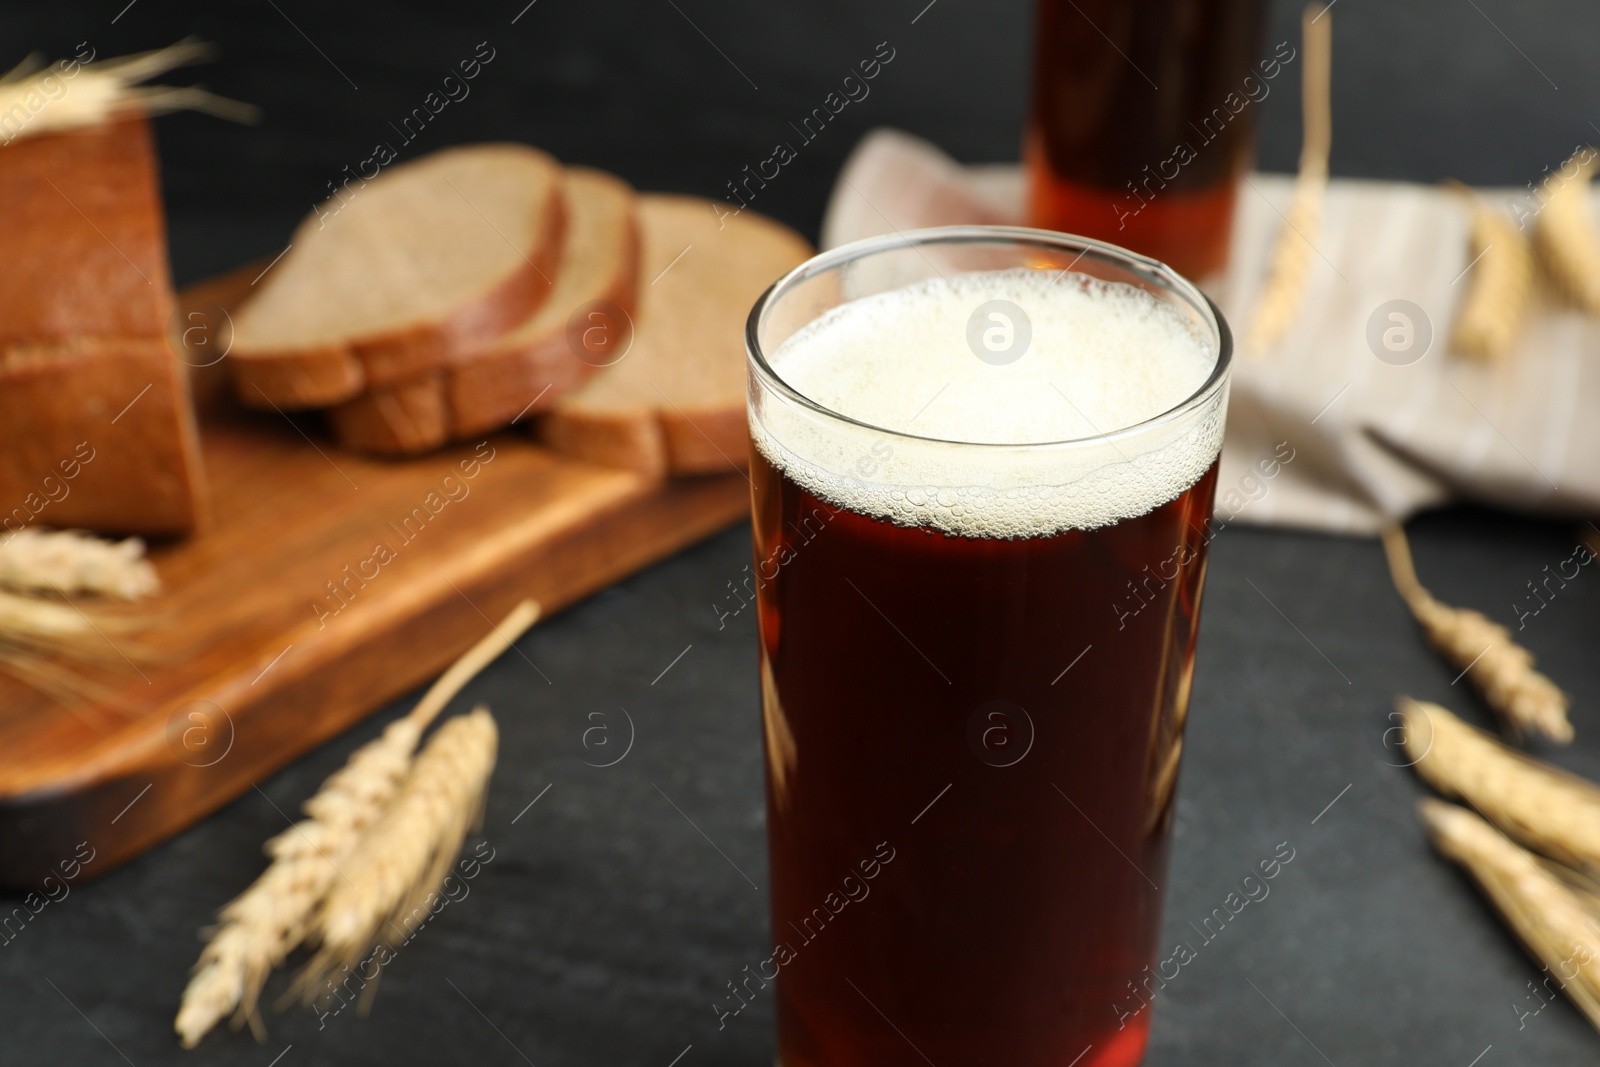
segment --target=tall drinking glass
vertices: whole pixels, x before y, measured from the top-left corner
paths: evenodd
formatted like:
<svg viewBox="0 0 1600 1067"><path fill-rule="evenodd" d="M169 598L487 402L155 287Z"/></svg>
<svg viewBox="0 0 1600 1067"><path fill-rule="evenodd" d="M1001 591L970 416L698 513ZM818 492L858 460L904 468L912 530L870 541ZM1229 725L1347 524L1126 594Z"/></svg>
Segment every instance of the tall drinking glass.
<svg viewBox="0 0 1600 1067"><path fill-rule="evenodd" d="M860 242L816 257L775 283L748 320L750 432L774 950L743 982L750 995L774 981L782 1067L1130 1066L1142 1058L1151 1014L1141 1008L1156 941L1226 402L1231 339L1220 313L1198 290L1161 263L1094 241L1027 229L958 226Z"/></svg>

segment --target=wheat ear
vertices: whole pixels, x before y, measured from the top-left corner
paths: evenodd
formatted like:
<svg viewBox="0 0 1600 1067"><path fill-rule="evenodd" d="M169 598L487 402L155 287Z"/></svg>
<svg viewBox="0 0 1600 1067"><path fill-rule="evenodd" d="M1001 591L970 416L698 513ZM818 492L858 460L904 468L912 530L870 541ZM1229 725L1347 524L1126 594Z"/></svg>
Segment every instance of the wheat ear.
<svg viewBox="0 0 1600 1067"><path fill-rule="evenodd" d="M1312 4L1302 12L1303 58L1303 143L1291 205L1275 242L1267 277L1249 326L1245 348L1249 354L1260 354L1280 340L1288 330L1301 301L1315 248L1313 241L1319 231L1327 183L1332 128L1331 107L1331 16L1324 5Z"/></svg>
<svg viewBox="0 0 1600 1067"><path fill-rule="evenodd" d="M0 641L41 651L74 652L81 646L86 651L100 643L90 618L70 606L52 601L0 592Z"/></svg>
<svg viewBox="0 0 1600 1067"><path fill-rule="evenodd" d="M0 542L0 587L32 593L85 593L132 601L158 592L160 584L155 569L144 556L145 546L137 537L114 542L76 531L43 531L25 527Z"/></svg>
<svg viewBox="0 0 1600 1067"><path fill-rule="evenodd" d="M105 666L150 659L148 650L126 643L113 643L109 634L124 634L134 626L129 619L84 611L75 605L0 591L0 650L6 654L8 663L43 668L51 666L46 657L55 657L77 664ZM94 684L83 678L82 694L96 691ZM26 682L31 680L25 671L13 671Z"/></svg>
<svg viewBox="0 0 1600 1067"><path fill-rule="evenodd" d="M310 913L338 875L338 868L352 843L390 800L407 770L419 731L408 718L392 723L379 738L357 750L343 768L328 779L304 808L310 816L268 842L265 849L272 861L263 876L219 912L220 927L203 950L181 1002L175 1026L185 1048L191 1048L221 1019L232 1013L260 1032L257 999L268 974L304 939Z"/></svg>
<svg viewBox="0 0 1600 1067"><path fill-rule="evenodd" d="M126 640L114 643L109 634L124 634L134 628L133 619L83 611L75 604L0 591L0 669L58 701L62 707L88 725L98 724L77 706L91 701L105 708L128 712L134 710L120 692L81 673L79 667L114 668L154 658L148 649Z"/></svg>
<svg viewBox="0 0 1600 1067"><path fill-rule="evenodd" d="M1575 734L1567 716L1568 698L1549 678L1535 669L1533 654L1515 642L1509 630L1476 611L1445 605L1434 598L1418 579L1404 530L1396 524L1383 530L1383 542L1393 581L1430 643L1445 661L1465 674L1515 737L1534 732L1558 743L1569 743Z"/></svg>
<svg viewBox="0 0 1600 1067"><path fill-rule="evenodd" d="M1560 292L1580 308L1591 313L1600 313L1600 239L1597 235L1589 198L1590 182L1598 165L1594 148L1583 148L1541 184L1539 199L1542 206L1535 221L1534 244L1548 276ZM1569 168L1574 172L1570 177L1562 177Z"/></svg>
<svg viewBox="0 0 1600 1067"><path fill-rule="evenodd" d="M114 689L94 681L56 660L66 660L75 665L106 666L120 661L117 647L104 632L127 629L126 620L102 618L99 624L76 607L55 601L0 592L0 670L50 696L88 726L100 725L77 706L89 700L111 707L122 701Z"/></svg>
<svg viewBox="0 0 1600 1067"><path fill-rule="evenodd" d="M362 838L343 866L345 877L333 885L315 920L315 935L321 947L304 974L301 985L309 999L323 978L358 961L377 943L399 944L416 929L418 912L426 921L428 895L437 889L457 857L470 827L478 821L496 754L498 730L488 710L480 705L470 713L445 722L419 755L393 804Z"/></svg>
<svg viewBox="0 0 1600 1067"><path fill-rule="evenodd" d="M315 909L340 876L341 868L365 829L375 823L398 792L412 764L412 756L423 730L472 677L495 659L538 619L540 607L528 599L458 660L435 683L407 716L390 724L379 738L359 748L303 807L308 817L266 843L271 863L258 880L219 912L220 925L205 946L183 995L175 1026L185 1048L192 1048L216 1024L229 1015L260 1032L257 1000L267 974L307 937Z"/></svg>
<svg viewBox="0 0 1600 1067"><path fill-rule="evenodd" d="M1470 256L1473 275L1454 328L1453 348L1477 360L1494 361L1508 353L1530 305L1535 273L1533 252L1521 231L1505 213L1487 205L1465 185L1453 181L1448 185L1466 200L1471 214Z"/></svg>
<svg viewBox="0 0 1600 1067"><path fill-rule="evenodd" d="M1396 703L1404 725L1404 746L1419 774L1443 795L1460 798L1506 832L1539 852L1591 872L1600 872L1600 788L1586 780L1510 748L1492 736L1465 723L1443 707L1403 697Z"/></svg>
<svg viewBox="0 0 1600 1067"><path fill-rule="evenodd" d="M1420 803L1419 810L1437 850L1467 869L1528 950L1556 977L1560 986L1595 1027L1600 1028L1600 944L1586 899L1558 880L1534 855L1507 840L1483 819L1458 806L1429 798Z"/></svg>
<svg viewBox="0 0 1600 1067"><path fill-rule="evenodd" d="M182 109L198 110L236 121L253 122L259 113L253 106L220 97L196 87L136 86L140 82L170 69L207 59L212 49L200 42L188 39L162 49L125 57L85 63L69 74L65 62L42 67L32 56L0 80L0 114L28 116L19 128L5 132L1 144L26 136L93 125L128 111L161 112Z"/></svg>

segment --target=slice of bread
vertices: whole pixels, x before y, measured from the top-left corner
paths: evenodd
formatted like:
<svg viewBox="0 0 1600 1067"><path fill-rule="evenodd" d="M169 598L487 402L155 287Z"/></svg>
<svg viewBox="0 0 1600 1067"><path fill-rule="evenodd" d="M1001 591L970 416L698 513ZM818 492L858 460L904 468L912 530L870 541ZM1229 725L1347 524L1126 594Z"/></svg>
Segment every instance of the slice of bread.
<svg viewBox="0 0 1600 1067"><path fill-rule="evenodd" d="M588 168L569 168L562 177L563 196L567 211L567 228L550 298L528 319L483 349L449 365L444 372L405 385L372 389L329 410L330 426L343 445L365 451L398 456L433 449L451 438L484 433L507 425L533 411L542 410L593 374L604 357L576 349L583 334L569 340L569 321L578 313L625 319L633 307L638 256L633 189L616 177ZM430 388L438 395L423 397Z"/></svg>
<svg viewBox="0 0 1600 1067"><path fill-rule="evenodd" d="M20 137L0 149L0 200L8 211L0 232L0 261L7 265L5 285L0 285L0 509L0 535L32 525L86 528L115 533L171 534L192 531L204 517L205 489L195 425L182 364L167 348L174 310L153 138L146 118L131 117L85 129Z"/></svg>
<svg viewBox="0 0 1600 1067"><path fill-rule="evenodd" d="M235 316L231 362L240 401L256 407L302 408L324 406L357 396L364 388L412 381L484 345L527 317L549 296L564 220L559 165L545 154L518 144L488 144L443 150L384 172L364 184L356 179L297 228L287 253L266 274L254 295Z"/></svg>
<svg viewBox="0 0 1600 1067"><path fill-rule="evenodd" d="M536 423L540 439L560 452L596 462L627 467L655 475L708 473L748 467L744 325L754 303L767 286L811 255L810 245L794 231L749 210L731 216L710 200L676 195L642 195L638 201L641 242L640 292L632 347L623 358L562 399Z"/></svg>
<svg viewBox="0 0 1600 1067"><path fill-rule="evenodd" d="M588 168L569 168L564 185L569 209L569 235L550 300L522 325L494 342L487 351L451 369L447 387L453 434L464 436L504 426L528 412L545 410L596 373L609 358L602 347L615 339L598 337L585 348L584 335L595 324L622 329L626 324L609 320L633 315L637 293L640 247L635 193L622 179Z"/></svg>

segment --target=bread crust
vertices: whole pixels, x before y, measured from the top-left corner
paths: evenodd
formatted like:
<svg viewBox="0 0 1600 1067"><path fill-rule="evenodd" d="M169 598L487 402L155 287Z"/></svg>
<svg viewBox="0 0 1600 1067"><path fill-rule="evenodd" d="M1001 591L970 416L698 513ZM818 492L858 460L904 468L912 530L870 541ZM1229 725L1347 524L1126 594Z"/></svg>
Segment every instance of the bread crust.
<svg viewBox="0 0 1600 1067"><path fill-rule="evenodd" d="M178 534L201 526L205 512L204 476L186 375L166 341L174 310L153 138L147 118L135 116L79 130L26 137L0 149L0 200L8 210L0 232L0 261L11 265L0 291L0 526L11 531L34 524L121 533Z"/></svg>
<svg viewBox="0 0 1600 1067"><path fill-rule="evenodd" d="M349 345L330 345L246 356L235 355L227 361L232 371L235 394L241 403L253 408L293 410L323 406L360 393L365 386L366 378L360 358Z"/></svg>
<svg viewBox="0 0 1600 1067"><path fill-rule="evenodd" d="M749 435L746 408L742 405L736 408L722 408L693 412L682 412L668 409L659 413L668 469L675 474L695 474L726 473L732 470L744 471L749 469Z"/></svg>
<svg viewBox="0 0 1600 1067"><path fill-rule="evenodd" d="M521 416L546 410L572 389L592 377L600 368L576 357L569 347L566 322L561 322L541 337L496 343L490 350L451 369L446 385L454 435L460 437L503 427ZM631 316L635 308L638 278L638 221L630 214L625 231L622 268L595 298L615 304ZM531 407L523 397L536 396Z"/></svg>
<svg viewBox="0 0 1600 1067"><path fill-rule="evenodd" d="M5 285L0 285L0 345L95 337L158 337L164 335L175 304L166 256L164 220L157 177L154 144L148 119L130 117L92 127L20 138L0 150L0 191L6 211L0 242L6 253Z"/></svg>
<svg viewBox="0 0 1600 1067"><path fill-rule="evenodd" d="M0 534L33 525L152 535L186 533L204 524L205 494L198 438L182 369L162 338L113 338L8 346L0 358Z"/></svg>
<svg viewBox="0 0 1600 1067"><path fill-rule="evenodd" d="M348 447L381 455L407 455L437 447L448 439L449 421L442 384L443 372L435 371L416 381L362 395L353 401L328 409L329 424L340 442Z"/></svg>
<svg viewBox="0 0 1600 1067"><path fill-rule="evenodd" d="M581 410L562 412L558 418L546 416L537 421L535 432L541 442L556 451L595 464L631 469L649 477L663 478L670 472L669 455L661 421L648 409L632 413L593 413Z"/></svg>
<svg viewBox="0 0 1600 1067"><path fill-rule="evenodd" d="M627 468L652 477L726 473L749 470L749 443L745 409L709 409L692 413L656 410L599 413L580 410L563 411L560 417L543 419L538 430L539 439L546 445L569 456L602 465Z"/></svg>

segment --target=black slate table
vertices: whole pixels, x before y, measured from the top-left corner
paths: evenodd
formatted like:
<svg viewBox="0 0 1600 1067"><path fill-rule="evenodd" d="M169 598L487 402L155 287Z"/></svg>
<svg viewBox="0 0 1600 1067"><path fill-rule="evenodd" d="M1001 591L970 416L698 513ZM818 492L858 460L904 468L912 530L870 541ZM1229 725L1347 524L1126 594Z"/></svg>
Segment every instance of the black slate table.
<svg viewBox="0 0 1600 1067"><path fill-rule="evenodd" d="M765 957L765 857L753 618L743 613L720 627L713 605L748 561L748 528L735 528L544 623L468 689L496 710L504 738L483 834L494 858L386 970L371 1015L269 1014L267 1042L221 1032L184 1054L169 1029L202 923L261 869L260 844L347 754L410 704L403 700L141 860L72 890L0 950L0 1064L619 1064L694 1067L771 1062L772 1005L761 998L720 1030L712 1003L743 965ZM953 0L753 7L720 0L325 6L290 0L211 5L112 0L14 11L0 30L0 66L34 49L66 56L85 40L105 57L160 45L191 32L222 45L222 62L195 74L217 91L264 105L265 123L250 130L183 115L159 123L174 262L181 283L278 250L292 224L482 41L495 53L465 98L441 110L407 152L499 136L536 142L568 160L613 168L640 186L714 196L881 40L897 48L896 64L774 183L756 206L814 235L833 174L856 137L878 123L912 129L971 161L1014 159L1025 93L1027 5ZM1459 873L1432 856L1412 809L1422 790L1393 747L1391 701L1399 691L1444 702L1480 722L1486 713L1428 652L1389 586L1375 542L1231 525L1214 541L1162 941L1184 939L1284 842L1295 853L1264 899L1244 907L1157 998L1150 1063L1470 1064L1594 1062L1600 1040L1563 1000L1537 1011L1528 986L1539 974ZM1600 10L1568 0L1521 9L1504 0L1421 0L1402 6L1347 0L1335 15L1335 173L1514 185L1561 161L1600 118L1600 78L1589 59ZM1438 595L1512 625L1526 583L1571 553L1576 526L1458 507L1413 523L1419 566ZM1600 779L1599 575L1587 567L1521 634L1573 698L1579 740L1558 761ZM1285 84L1263 106L1263 166L1291 169L1297 144L1297 90ZM1276 4L1272 40L1294 35L1296 10Z"/></svg>

